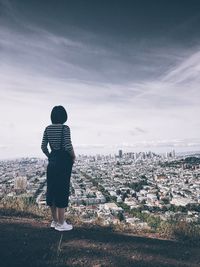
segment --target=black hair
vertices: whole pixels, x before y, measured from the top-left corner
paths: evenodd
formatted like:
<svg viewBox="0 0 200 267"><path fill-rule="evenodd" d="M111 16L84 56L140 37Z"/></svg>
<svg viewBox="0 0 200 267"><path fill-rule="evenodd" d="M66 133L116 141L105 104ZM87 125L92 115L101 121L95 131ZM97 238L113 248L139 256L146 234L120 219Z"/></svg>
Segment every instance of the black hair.
<svg viewBox="0 0 200 267"><path fill-rule="evenodd" d="M67 114L67 113L64 107L62 106L54 106L51 112L51 120L53 124L57 124L61 123L62 124L66 122L68 117Z"/></svg>

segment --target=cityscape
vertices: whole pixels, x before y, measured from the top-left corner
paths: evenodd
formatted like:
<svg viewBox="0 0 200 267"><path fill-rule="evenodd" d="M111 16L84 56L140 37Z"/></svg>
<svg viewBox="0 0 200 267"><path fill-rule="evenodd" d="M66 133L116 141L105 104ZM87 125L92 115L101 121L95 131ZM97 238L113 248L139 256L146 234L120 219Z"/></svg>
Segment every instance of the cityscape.
<svg viewBox="0 0 200 267"><path fill-rule="evenodd" d="M151 151L147 152L129 153L119 150L116 155L98 155L94 156L82 155L78 155L72 171L68 213L79 217L82 222L95 222L99 220L105 225L122 223L131 227L139 229L149 229L152 225L148 223L147 216L153 216L160 220L166 221L172 219L183 219L189 222L199 222L200 218L200 154L196 153L191 155L183 154L179 155L173 150L164 154L157 154ZM47 207L45 198L46 190L46 167L48 163L46 159L32 158L23 158L12 160L4 160L0 161L0 199L24 197L32 200L42 209Z"/></svg>

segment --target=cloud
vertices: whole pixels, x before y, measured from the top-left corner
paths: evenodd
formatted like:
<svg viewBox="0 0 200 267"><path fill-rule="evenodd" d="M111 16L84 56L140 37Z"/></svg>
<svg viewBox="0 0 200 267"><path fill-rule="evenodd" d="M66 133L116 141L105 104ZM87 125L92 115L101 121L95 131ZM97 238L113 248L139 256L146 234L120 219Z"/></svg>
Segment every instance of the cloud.
<svg viewBox="0 0 200 267"><path fill-rule="evenodd" d="M117 145L117 146L125 148L127 147L132 148L136 147L139 148L145 149L152 148L150 149L163 148L181 148L179 147L188 148L193 147L193 148L197 147L199 150L200 146L200 139L177 139L173 140L154 140L144 141L132 143L122 143L121 145Z"/></svg>
<svg viewBox="0 0 200 267"><path fill-rule="evenodd" d="M122 143L107 145L109 144L76 144L74 145L75 149L82 151L88 151L93 154L97 153L101 150L107 153L111 151L115 152L116 154L119 149L123 149L124 152L129 151L145 151L150 150L160 152L160 153L174 149L179 151L182 149L181 148L186 151L195 150L199 150L200 148L200 139L186 140L188 139L177 139L173 140L153 140L145 141L130 143Z"/></svg>
<svg viewBox="0 0 200 267"><path fill-rule="evenodd" d="M15 23L9 23L5 20L0 29L0 33L1 61L5 64L11 64L18 68L25 69L30 71L34 70L37 74L56 77L59 79L78 80L81 82L93 82L101 84L105 83L119 85L130 84L131 82L144 81L150 78L157 78L162 72L167 70L168 65L172 62L172 58L165 55L171 53L175 54L170 47L167 47L167 52L160 48L160 39L157 40L157 45L151 48L151 39L143 41L131 40L126 42L118 40L119 41L109 40L108 36L103 37L97 33L85 30L84 27L67 27L65 32L56 31L53 27L44 27L44 25L38 26L35 21L24 16L19 12L12 2L10 10L10 16L15 18ZM173 56L173 63L176 57Z"/></svg>
<svg viewBox="0 0 200 267"><path fill-rule="evenodd" d="M182 86L186 86L190 88L191 86L196 85L200 82L200 75L199 77L200 71L200 51L199 51L192 53L189 57L184 60L177 66L169 70L167 74L163 79L163 82L168 82L177 85Z"/></svg>
<svg viewBox="0 0 200 267"><path fill-rule="evenodd" d="M120 146L135 149L151 147L187 147L200 144L193 139L199 136L198 116L200 109L199 101L200 93L199 89L200 52L197 46L188 48L170 43L164 43L167 39L158 37L154 39L139 39L135 38L119 39L116 43L114 36L108 36L90 31L80 25L69 25L62 31L51 21L52 25L45 27L38 16L39 24L24 16L19 16L19 12L8 2L4 2L4 17L0 19L1 24L0 29L0 119L4 129L0 133L0 137L6 145L7 143L20 150L24 153L30 149L29 142L31 138L35 152L39 149L43 130L47 123L50 123L49 116L51 109L54 105L61 104L65 106L69 114L69 124L72 130L72 139L77 148L82 150L115 149ZM11 130L10 124L15 125ZM13 18L9 23L8 18ZM11 147L9 153L13 153Z"/></svg>
<svg viewBox="0 0 200 267"><path fill-rule="evenodd" d="M10 147L7 145L1 144L0 147L0 149L5 150L3 149L8 149Z"/></svg>

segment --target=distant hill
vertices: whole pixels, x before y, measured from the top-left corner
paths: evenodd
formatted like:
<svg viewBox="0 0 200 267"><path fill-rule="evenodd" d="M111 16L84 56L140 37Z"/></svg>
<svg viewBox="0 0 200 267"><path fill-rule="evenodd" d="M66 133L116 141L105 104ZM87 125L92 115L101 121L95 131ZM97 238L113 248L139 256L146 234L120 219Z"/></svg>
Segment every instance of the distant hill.
<svg viewBox="0 0 200 267"><path fill-rule="evenodd" d="M188 157L184 158L186 159L175 160L168 162L161 163L161 166L173 167L180 166L184 164L191 165L196 165L200 164L200 157L190 156Z"/></svg>
<svg viewBox="0 0 200 267"><path fill-rule="evenodd" d="M200 158L192 156L190 157L185 158L184 162L188 164L197 165L195 164L200 164Z"/></svg>

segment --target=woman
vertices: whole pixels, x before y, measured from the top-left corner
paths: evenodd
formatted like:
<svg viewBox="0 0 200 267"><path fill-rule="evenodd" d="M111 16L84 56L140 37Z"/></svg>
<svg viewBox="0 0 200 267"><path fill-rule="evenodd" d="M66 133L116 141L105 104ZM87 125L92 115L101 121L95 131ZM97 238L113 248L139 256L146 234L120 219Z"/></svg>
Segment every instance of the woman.
<svg viewBox="0 0 200 267"><path fill-rule="evenodd" d="M70 180L72 168L75 158L74 150L71 142L70 129L67 125L63 125L67 120L67 112L63 106L55 106L52 110L51 114L51 118L52 124L46 127L43 136L41 148L44 154L48 157L47 176L47 193L46 197L47 205L50 206L53 220L51 224L51 227L59 231L65 231L70 230L73 228L71 224L67 224L64 218L65 207L68 207L69 190L70 184ZM49 152L48 147L48 143L51 149L51 152Z"/></svg>

